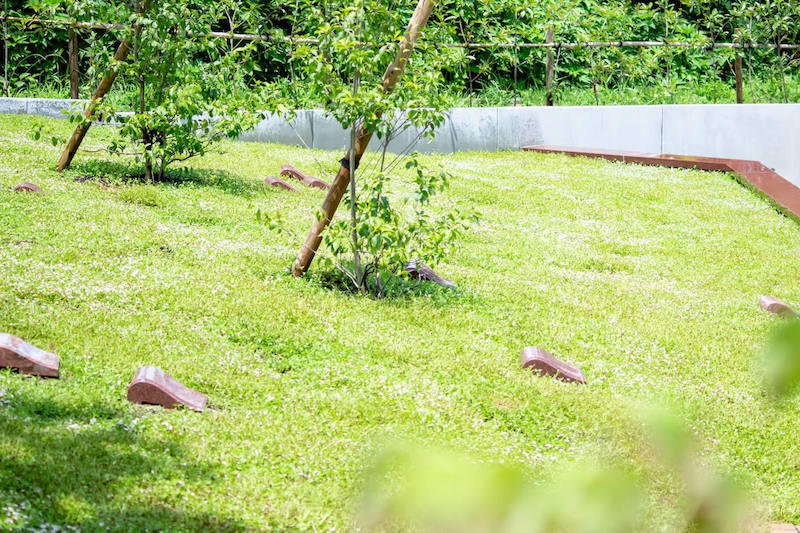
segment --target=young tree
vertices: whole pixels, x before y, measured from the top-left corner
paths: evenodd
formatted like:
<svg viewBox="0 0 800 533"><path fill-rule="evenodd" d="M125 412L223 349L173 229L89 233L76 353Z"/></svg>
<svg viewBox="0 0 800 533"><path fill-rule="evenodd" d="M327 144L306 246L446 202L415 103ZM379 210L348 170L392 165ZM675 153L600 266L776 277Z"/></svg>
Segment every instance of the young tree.
<svg viewBox="0 0 800 533"><path fill-rule="evenodd" d="M344 2L328 4L329 17L339 23L321 25L317 31L318 47L305 47L298 51L303 57L310 88L320 93L326 111L352 133L349 153L344 159L322 208L323 213L313 225L293 269L294 275L302 275L308 267L321 241L323 231L335 212L348 185L351 181L369 142L375 132L387 142L395 131L397 113L404 113L403 127L415 126L425 128L435 127L442 122L444 104L436 85L437 79L434 69L419 68L398 87L398 81L408 65L411 54L433 9L433 0L419 0L406 29L402 34L403 13L378 0L361 0L354 3ZM357 234L353 232L354 248L357 254ZM355 189L351 187L351 199L356 200ZM357 209L351 209L351 216L355 218Z"/></svg>
<svg viewBox="0 0 800 533"><path fill-rule="evenodd" d="M325 2L326 22L309 35L319 40L319 45L299 47L296 51L305 81L305 90L324 103L324 110L350 132L350 147L293 268L296 277L306 271L320 244L324 244L341 269L344 265L343 255L352 254L353 270L347 273L360 290L367 290L368 274L374 274L376 292L381 292L381 276L398 271L414 252L433 262L441 257L442 243L456 237L456 228L466 219L457 212L435 220L423 211L431 196L443 188L446 180L423 170L413 158L406 164L417 169L416 190L417 208L410 217L393 208L388 191L388 172L409 155L412 143L388 162L386 155L389 142L407 129L429 134L444 121L444 112L451 103L444 95L438 50L421 48L411 61L411 52L419 42L426 21L433 7L431 0L420 0L407 27L408 13L378 0L359 0L355 2ZM381 155L374 164L376 170L356 173L363 155L374 134L381 141ZM343 196L350 208L350 222L333 225L324 233ZM303 4L303 18L320 20L323 14L314 2ZM272 110L291 108L292 101L275 99Z"/></svg>
<svg viewBox="0 0 800 533"><path fill-rule="evenodd" d="M109 145L111 153L129 153L133 149L144 163L145 177L148 181L163 177L167 165L203 154L217 140L238 135L253 125L261 116L251 111L257 106L250 91L242 90L241 72L250 66L249 47L229 48L224 40L215 40L209 37L213 25L224 16L224 5L216 0L155 0L143 3L110 3L105 0L86 0L76 4L76 11L112 19L130 25L119 48L125 52L107 60L107 69L114 75L107 83L106 91L117 75L134 82L138 90L123 94L123 106L134 111L128 114L117 114L118 107L99 90L85 115L72 117L79 122L78 130L85 130L98 113L121 122L120 138ZM67 149L77 149L71 142Z"/></svg>

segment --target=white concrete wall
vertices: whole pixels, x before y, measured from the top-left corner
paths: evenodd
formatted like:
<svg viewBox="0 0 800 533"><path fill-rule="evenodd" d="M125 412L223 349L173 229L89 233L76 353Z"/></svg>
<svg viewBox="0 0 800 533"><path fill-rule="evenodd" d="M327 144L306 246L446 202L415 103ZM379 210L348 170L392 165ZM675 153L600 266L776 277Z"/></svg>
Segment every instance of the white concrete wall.
<svg viewBox="0 0 800 533"><path fill-rule="evenodd" d="M45 116L55 118L67 118L68 115L61 111L70 111L73 105L77 108L86 105L87 101L63 99L14 98L0 98L0 113L11 114L24 114Z"/></svg>
<svg viewBox="0 0 800 533"><path fill-rule="evenodd" d="M653 153L667 153L758 160L800 187L800 104L733 104L729 105L696 105L462 108L452 109L433 140L423 139L416 147L417 151L445 153L476 150L516 150L525 145L546 144L574 147L625 150ZM335 121L317 111L305 111L298 119L295 131L277 116L266 120L253 131L241 136L244 141L285 142L322 149L344 149L350 136ZM390 151L402 150L417 133L409 129L390 144ZM370 147L377 150L378 142L374 139Z"/></svg>
<svg viewBox="0 0 800 533"><path fill-rule="evenodd" d="M415 146L418 151L445 153L475 150L516 150L525 145L547 144L586 148L611 149L759 160L800 187L800 104L614 106L461 108L452 109L432 140L424 139ZM242 136L241 141L272 142L324 149L344 149L350 136L339 124L318 110L299 111L291 124L281 117L270 117ZM0 98L0 113L19 113L63 117L62 109L68 109L73 102L66 100L17 99ZM404 150L418 133L411 129L402 133L389 144L390 151ZM380 142L374 138L370 148L377 149Z"/></svg>
<svg viewBox="0 0 800 533"><path fill-rule="evenodd" d="M663 106L663 121L662 152L682 154L755 160L760 161L794 184L800 187L800 104L771 104L739 105L733 104L708 106L698 105Z"/></svg>
<svg viewBox="0 0 800 533"><path fill-rule="evenodd" d="M423 139L415 148L421 152L447 153L474 150L517 150L521 147L536 144L551 144L574 147L734 158L760 161L800 187L800 104L732 104L728 105L702 105L531 107L459 108L452 109L433 140ZM336 122L317 111L306 111L294 132L281 118L273 117L242 137L246 141L281 142L290 136L290 144L300 144L298 134L309 147L324 149L344 149L350 137ZM412 130L401 134L388 148L393 151L402 150L417 133ZM374 139L371 147L377 150L378 143Z"/></svg>

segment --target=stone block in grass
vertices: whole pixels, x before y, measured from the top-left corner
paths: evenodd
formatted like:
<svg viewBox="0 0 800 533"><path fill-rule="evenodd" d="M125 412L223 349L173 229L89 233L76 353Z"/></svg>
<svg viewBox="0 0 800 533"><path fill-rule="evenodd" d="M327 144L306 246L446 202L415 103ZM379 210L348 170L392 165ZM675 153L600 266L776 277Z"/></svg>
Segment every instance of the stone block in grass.
<svg viewBox="0 0 800 533"><path fill-rule="evenodd" d="M39 194L43 194L43 190L35 184L28 182L24 182L15 186L13 189L16 192L31 192Z"/></svg>
<svg viewBox="0 0 800 533"><path fill-rule="evenodd" d="M282 165L280 173L281 176L289 176L298 180L307 186L325 190L330 189L330 185L322 180L305 174L291 165Z"/></svg>
<svg viewBox="0 0 800 533"><path fill-rule="evenodd" d="M266 185L278 188L281 188L285 190L293 192L297 192L295 188L294 188L283 180L279 178L273 176L269 176L264 179L264 182Z"/></svg>
<svg viewBox="0 0 800 533"><path fill-rule="evenodd" d="M56 354L40 349L13 335L0 332L0 367L15 369L22 373L39 376L57 378L59 377L59 358Z"/></svg>
<svg viewBox="0 0 800 533"><path fill-rule="evenodd" d="M127 398L131 403L157 405L170 409L183 405L190 409L203 412L207 402L207 396L199 392L189 388L174 379L161 369L153 366L142 366L136 373L128 388Z"/></svg>
<svg viewBox="0 0 800 533"><path fill-rule="evenodd" d="M548 352L538 347L526 347L521 351L520 361L523 368L529 368L535 373L545 376L551 376L566 382L572 382L585 384L586 382L581 370L577 367L560 360Z"/></svg>
<svg viewBox="0 0 800 533"><path fill-rule="evenodd" d="M797 316L796 311L790 306L784 302L776 298L769 296L762 296L759 301L760 307L765 311L785 318L789 318Z"/></svg>
<svg viewBox="0 0 800 533"><path fill-rule="evenodd" d="M427 265L416 260L411 260L406 264L405 269L413 279L418 279L432 282L445 287L454 287L456 284L452 281L441 276L428 266Z"/></svg>

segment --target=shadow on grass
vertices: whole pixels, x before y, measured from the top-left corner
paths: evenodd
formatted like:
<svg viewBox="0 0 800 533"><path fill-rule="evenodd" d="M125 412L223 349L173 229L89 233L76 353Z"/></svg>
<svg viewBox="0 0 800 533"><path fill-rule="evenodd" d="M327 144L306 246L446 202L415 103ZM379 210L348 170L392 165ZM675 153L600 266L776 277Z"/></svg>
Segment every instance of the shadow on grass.
<svg viewBox="0 0 800 533"><path fill-rule="evenodd" d="M248 527L235 517L186 510L182 503L195 484L207 484L223 474L217 465L197 462L176 440L149 437L132 422L111 424L110 420L122 417L123 413L110 407L88 404L73 406L49 399L33 398L24 393L17 393L0 407L0 514L7 526L11 520L17 530L58 531L247 531Z"/></svg>
<svg viewBox="0 0 800 533"><path fill-rule="evenodd" d="M143 168L131 161L110 161L95 159L74 162L69 169L76 174L75 181L89 181L93 180L105 183L121 184L131 181L143 180Z"/></svg>
<svg viewBox="0 0 800 533"><path fill-rule="evenodd" d="M452 305L474 304L479 305L485 301L484 297L464 286L445 287L429 281L414 279L405 275L393 275L384 280L382 293L374 292L374 275L369 275L371 290L361 294L350 278L339 269L320 266L312 269L300 279L309 289L319 288L354 299L366 298L380 301L385 304L403 306L412 301L425 299L429 303L437 307L446 307ZM251 271L258 280L279 279L287 282L293 278L289 267L275 270L274 266L254 262L251 266ZM286 256L286 265L292 265L294 256Z"/></svg>
<svg viewBox="0 0 800 533"><path fill-rule="evenodd" d="M162 183L178 186L189 184L208 187L215 187L228 194L250 198L256 193L263 190L263 184L246 180L240 176L216 169L182 167L167 170Z"/></svg>
<svg viewBox="0 0 800 533"><path fill-rule="evenodd" d="M314 271L305 277L309 283L314 283L323 288L331 291L340 293L353 298L364 297L382 301L390 305L404 306L412 300L423 300L437 307L445 307L467 303L479 303L483 300L481 296L472 292L468 289L460 286L450 287L442 286L429 281L414 279L404 275L392 275L383 280L380 290L376 289L374 280L369 282L369 291L365 293L360 293L351 279L338 269Z"/></svg>
<svg viewBox="0 0 800 533"><path fill-rule="evenodd" d="M262 184L246 180L242 177L222 170L186 167L167 168L164 178L156 182L177 187L189 185L217 188L228 194L250 198L263 188ZM145 182L143 166L134 162L97 160L88 160L74 164L72 168L77 175L76 180L85 181L90 179L105 183L121 184L133 182Z"/></svg>
<svg viewBox="0 0 800 533"><path fill-rule="evenodd" d="M18 417L28 418L35 422L48 422L69 420L86 421L93 419L104 420L120 418L123 414L118 410L104 404L82 404L78 403L66 404L49 399L32 396L26 396L21 401L17 401L22 393L16 393L11 412Z"/></svg>

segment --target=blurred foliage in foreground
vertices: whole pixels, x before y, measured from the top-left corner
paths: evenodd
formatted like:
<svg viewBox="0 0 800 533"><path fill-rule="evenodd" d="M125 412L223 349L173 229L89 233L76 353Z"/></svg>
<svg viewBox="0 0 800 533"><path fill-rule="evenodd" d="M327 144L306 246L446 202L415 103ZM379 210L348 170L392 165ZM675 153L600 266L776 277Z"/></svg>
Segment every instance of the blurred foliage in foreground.
<svg viewBox="0 0 800 533"><path fill-rule="evenodd" d="M523 466L486 462L452 452L399 445L389 448L375 461L367 479L360 518L362 524L373 530L414 527L426 530L454 532L546 532L561 531L598 533L648 530L661 525L650 521L654 515L664 516L664 507L669 506L669 531L715 532L752 531L763 529L754 499L731 476L718 471L703 461L693 437L681 420L662 407L639 408L626 426L638 435L633 455L623 456L611 440L609 449L616 450L602 457L583 457L552 470L559 473L543 480ZM800 320L793 319L778 323L766 341L761 360L765 392L775 400L789 400L800 388ZM663 498L664 487L668 487L674 498Z"/></svg>
<svg viewBox="0 0 800 533"><path fill-rule="evenodd" d="M359 519L360 524L372 530L405 530L412 528L433 531L460 532L552 532L557 531L609 533L649 530L666 526L669 531L717 532L758 531L759 524L756 507L747 493L738 483L704 463L696 449L694 440L682 421L662 408L645 407L628 424L629 430L638 433L638 447L627 460L616 451L601 457L583 457L548 470L558 473L544 480L523 466L493 463L447 451L400 445L390 447L378 457L368 475ZM662 493L665 482L675 497L664 498ZM666 516L669 524L659 523Z"/></svg>
<svg viewBox="0 0 800 533"><path fill-rule="evenodd" d="M763 356L764 375L765 385L768 391L774 399L779 400L786 399L797 392L800 387L800 320L793 319L781 323L775 328L766 345Z"/></svg>

